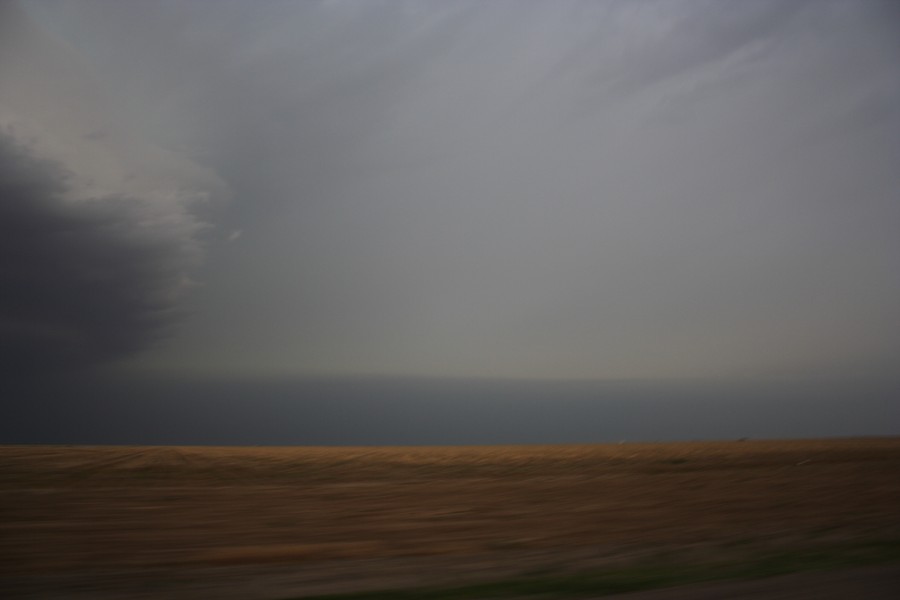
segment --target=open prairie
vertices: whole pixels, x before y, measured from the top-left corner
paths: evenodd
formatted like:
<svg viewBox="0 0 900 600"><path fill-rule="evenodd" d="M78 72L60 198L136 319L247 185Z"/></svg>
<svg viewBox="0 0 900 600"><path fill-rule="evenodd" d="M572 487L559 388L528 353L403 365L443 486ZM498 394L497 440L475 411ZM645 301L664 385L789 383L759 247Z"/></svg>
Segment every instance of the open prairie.
<svg viewBox="0 0 900 600"><path fill-rule="evenodd" d="M629 562L647 556L669 556L686 563L751 553L900 538L900 438L791 441L751 441L555 446L326 448L322 447L120 447L0 446L0 591L25 597L208 597L213 585L218 598L275 598L427 584L451 584L541 573L574 571ZM150 580L159 594L145 591Z"/></svg>

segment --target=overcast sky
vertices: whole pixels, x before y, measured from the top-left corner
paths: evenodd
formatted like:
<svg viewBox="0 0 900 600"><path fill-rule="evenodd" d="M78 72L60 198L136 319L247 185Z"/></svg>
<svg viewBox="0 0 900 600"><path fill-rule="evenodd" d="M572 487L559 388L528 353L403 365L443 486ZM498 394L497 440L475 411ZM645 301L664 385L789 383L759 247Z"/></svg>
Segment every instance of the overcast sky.
<svg viewBox="0 0 900 600"><path fill-rule="evenodd" d="M0 7L0 352L16 371L97 367L269 376L383 374L424 376L591 379L668 378L866 377L893 373L900 363L900 11L892 1L459 1L27 0Z"/></svg>

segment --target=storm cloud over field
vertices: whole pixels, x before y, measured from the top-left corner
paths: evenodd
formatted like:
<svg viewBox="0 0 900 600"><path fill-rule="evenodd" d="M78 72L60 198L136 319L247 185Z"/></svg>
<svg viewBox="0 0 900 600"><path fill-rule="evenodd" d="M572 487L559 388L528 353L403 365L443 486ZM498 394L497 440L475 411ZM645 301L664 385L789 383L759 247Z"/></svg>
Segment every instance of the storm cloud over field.
<svg viewBox="0 0 900 600"><path fill-rule="evenodd" d="M68 55L69 48L35 28L15 5L4 5L0 67L4 83L0 113L0 275L4 291L0 297L0 354L6 376L87 367L141 351L168 326L182 291L189 285L190 269L199 264L201 221L190 212L190 205L208 198L211 191L223 187L215 176L161 148L132 137L104 115L107 110L91 82L90 71Z"/></svg>
<svg viewBox="0 0 900 600"><path fill-rule="evenodd" d="M583 380L882 380L895 374L900 358L900 15L892 1L496 1L148 2L26 0L2 5L0 20L0 346L9 375L104 368L123 374L266 378L418 377Z"/></svg>

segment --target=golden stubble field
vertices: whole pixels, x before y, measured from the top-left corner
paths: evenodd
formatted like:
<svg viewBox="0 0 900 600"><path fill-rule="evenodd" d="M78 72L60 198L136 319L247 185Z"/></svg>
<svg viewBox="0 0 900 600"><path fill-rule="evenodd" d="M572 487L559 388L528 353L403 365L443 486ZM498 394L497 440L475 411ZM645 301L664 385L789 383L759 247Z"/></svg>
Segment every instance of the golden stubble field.
<svg viewBox="0 0 900 600"><path fill-rule="evenodd" d="M243 569L242 573L306 573L307 589L317 593L428 581L427 570L435 580L518 573L557 568L587 566L654 552L703 553L894 536L900 533L900 438L803 441L754 441L552 446L327 448L321 447L122 447L0 446L0 587L55 578L59 586L77 575L83 590L114 573L168 575ZM397 565L405 565L404 576L384 581L384 573L399 573Z"/></svg>

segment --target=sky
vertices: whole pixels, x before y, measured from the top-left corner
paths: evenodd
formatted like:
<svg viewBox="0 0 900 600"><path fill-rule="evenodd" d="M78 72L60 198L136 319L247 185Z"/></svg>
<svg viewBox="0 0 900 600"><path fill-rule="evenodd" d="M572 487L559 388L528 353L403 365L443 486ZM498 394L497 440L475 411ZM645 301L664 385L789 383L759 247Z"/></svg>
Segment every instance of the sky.
<svg viewBox="0 0 900 600"><path fill-rule="evenodd" d="M576 1L432 0L212 1L25 0L0 3L0 351L5 380L52 379L100 371L127 378L180 377L275 379L384 377L574 381L864 381L896 378L900 359L900 11L894 2L835 0L684 0Z"/></svg>

